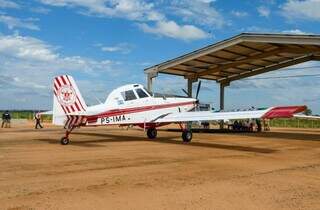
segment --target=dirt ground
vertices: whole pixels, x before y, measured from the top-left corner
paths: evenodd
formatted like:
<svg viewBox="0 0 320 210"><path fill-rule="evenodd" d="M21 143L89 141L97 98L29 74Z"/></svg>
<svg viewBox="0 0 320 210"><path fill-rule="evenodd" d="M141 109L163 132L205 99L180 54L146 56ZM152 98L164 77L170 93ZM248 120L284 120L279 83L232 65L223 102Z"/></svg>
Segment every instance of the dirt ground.
<svg viewBox="0 0 320 210"><path fill-rule="evenodd" d="M23 209L220 209L320 209L320 130L301 130L277 129L267 133L253 134L217 134L195 133L192 143L187 144L181 143L181 134L176 132L159 131L157 140L152 141L147 139L143 131L135 129L104 128L80 128L71 135L71 145L61 146L59 140L63 134L62 128L51 127L40 130L34 130L29 126L7 129L0 129L0 209L14 210Z"/></svg>

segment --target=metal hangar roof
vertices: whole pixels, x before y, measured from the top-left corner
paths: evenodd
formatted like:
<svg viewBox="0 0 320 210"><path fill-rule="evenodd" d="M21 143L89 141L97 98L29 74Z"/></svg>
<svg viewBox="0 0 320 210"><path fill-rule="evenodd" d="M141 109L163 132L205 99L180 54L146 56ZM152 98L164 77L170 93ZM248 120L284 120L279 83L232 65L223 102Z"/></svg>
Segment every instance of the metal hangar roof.
<svg viewBox="0 0 320 210"><path fill-rule="evenodd" d="M233 81L248 77L253 76L311 60L320 60L320 35L299 35L277 34L267 34L243 33L229 39L213 44L176 58L145 69L145 73L150 74L155 74L160 73L184 76L185 78L194 79L203 79L214 80L223 84L228 84Z"/></svg>

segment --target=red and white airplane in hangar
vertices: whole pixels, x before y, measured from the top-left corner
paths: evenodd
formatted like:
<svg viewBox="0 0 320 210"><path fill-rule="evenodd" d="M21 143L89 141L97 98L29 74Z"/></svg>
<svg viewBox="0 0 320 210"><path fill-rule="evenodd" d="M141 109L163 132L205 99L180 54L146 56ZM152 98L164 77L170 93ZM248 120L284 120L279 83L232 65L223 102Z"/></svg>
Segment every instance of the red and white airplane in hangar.
<svg viewBox="0 0 320 210"><path fill-rule="evenodd" d="M255 119L290 118L295 114L306 110L305 106L273 107L262 110L227 112L197 111L198 100L194 98L170 97L155 97L146 90L142 85L136 84L131 84L120 87L112 91L106 99L105 103L87 107L73 78L67 74L54 78L54 84L53 119L53 124L58 125L62 125L66 130L66 134L61 140L61 144L65 145L69 144L69 135L74 128L85 126L131 125L140 127L147 131L147 136L151 139L156 138L157 134L156 128L165 125L172 123L179 124L182 131L182 138L184 142L190 142L192 138L192 133L187 123L195 121L213 121L245 119ZM197 95L198 95L200 86L199 84Z"/></svg>

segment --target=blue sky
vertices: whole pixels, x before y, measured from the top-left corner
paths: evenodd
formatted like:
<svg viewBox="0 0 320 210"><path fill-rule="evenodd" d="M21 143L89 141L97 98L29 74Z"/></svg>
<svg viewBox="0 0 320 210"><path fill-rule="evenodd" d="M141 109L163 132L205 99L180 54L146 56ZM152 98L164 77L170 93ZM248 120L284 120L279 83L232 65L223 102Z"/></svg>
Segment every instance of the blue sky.
<svg viewBox="0 0 320 210"><path fill-rule="evenodd" d="M51 85L53 76L61 74L70 74L75 78L88 105L97 103L97 98L103 101L111 90L121 85L129 83L145 83L144 68L175 57L202 47L244 32L296 33L301 34L320 34L320 0L245 0L241 1L227 0L162 0L155 1L137 0L0 0L0 109L51 109L52 98ZM265 80L245 80L233 83L226 90L226 105L227 109L255 106L263 106L306 104L316 113L320 113L320 77ZM155 82L155 91L160 92L183 94L180 89L185 88L186 83L182 78L162 75ZM297 69L283 70L258 76L260 77L305 74L319 74L320 62L310 62L299 65ZM200 96L200 100L218 105L218 89L215 82L205 81Z"/></svg>

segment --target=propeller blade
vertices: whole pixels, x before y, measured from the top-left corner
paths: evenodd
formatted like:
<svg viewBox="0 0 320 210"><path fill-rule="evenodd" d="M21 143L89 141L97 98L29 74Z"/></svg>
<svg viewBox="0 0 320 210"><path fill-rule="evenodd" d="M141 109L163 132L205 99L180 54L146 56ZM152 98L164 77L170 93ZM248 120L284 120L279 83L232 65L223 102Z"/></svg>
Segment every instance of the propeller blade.
<svg viewBox="0 0 320 210"><path fill-rule="evenodd" d="M199 93L201 86L201 79L198 84L196 95L196 99L198 99Z"/></svg>
<svg viewBox="0 0 320 210"><path fill-rule="evenodd" d="M187 95L185 96L189 96L188 92L184 89L181 90Z"/></svg>

